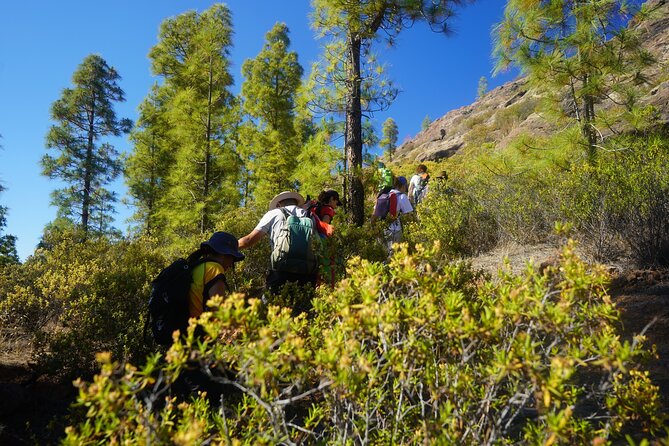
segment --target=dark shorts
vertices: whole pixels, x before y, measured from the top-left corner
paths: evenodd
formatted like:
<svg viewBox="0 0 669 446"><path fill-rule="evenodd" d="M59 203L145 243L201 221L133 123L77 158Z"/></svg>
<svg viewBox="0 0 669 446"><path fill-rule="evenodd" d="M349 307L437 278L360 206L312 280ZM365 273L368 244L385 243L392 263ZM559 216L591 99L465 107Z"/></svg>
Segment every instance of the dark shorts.
<svg viewBox="0 0 669 446"><path fill-rule="evenodd" d="M295 283L299 285L309 285L314 288L315 288L317 280L317 273L307 275L294 273L285 272L270 270L266 278L266 286L267 290L274 294L279 293L282 287L287 283Z"/></svg>

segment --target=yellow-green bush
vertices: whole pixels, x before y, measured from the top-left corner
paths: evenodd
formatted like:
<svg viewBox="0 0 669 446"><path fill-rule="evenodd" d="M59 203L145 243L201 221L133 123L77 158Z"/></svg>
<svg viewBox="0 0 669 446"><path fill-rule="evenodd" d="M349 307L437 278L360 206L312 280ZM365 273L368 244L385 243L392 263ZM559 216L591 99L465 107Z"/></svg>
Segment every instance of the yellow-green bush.
<svg viewBox="0 0 669 446"><path fill-rule="evenodd" d="M593 251L601 258L607 258L606 254L622 242L624 247L641 263L669 263L669 165L669 142L659 134L646 138L623 138L618 143L622 150L611 153L602 153L595 164L574 165L570 175L564 177L559 189L563 218L576 224L584 240L594 246Z"/></svg>
<svg viewBox="0 0 669 446"><path fill-rule="evenodd" d="M12 281L4 281L0 290L0 312L4 329L23 334L32 342L34 359L48 372L70 376L80 376L95 369L94 355L100 351L112 351L115 357L140 361L148 353L142 334L150 281L164 265L165 260L150 240L111 243L103 238L81 242L76 235L66 236L47 250L40 250L16 270Z"/></svg>
<svg viewBox="0 0 669 446"><path fill-rule="evenodd" d="M600 261L623 255L630 255L641 263L669 263L669 167L669 138L661 132L621 137L607 144L618 149L611 151L601 150L592 163L583 159L578 128L570 127L547 138L522 136L501 153L480 151L453 158L443 166L450 174L449 186L455 194L433 194L418 208L419 222L412 228L411 241L439 239L446 250L456 254L471 254L488 249L496 241L512 240L521 243L532 243L550 240L555 221L571 222L575 230L574 236L581 241L584 250Z"/></svg>
<svg viewBox="0 0 669 446"><path fill-rule="evenodd" d="M485 207L469 194L460 192L461 188L455 183L451 186L440 188L434 182L430 187L430 191L426 199L416 209L416 218L405 226L405 239L413 244L439 241L442 252L449 257L464 255L474 255L494 247L500 234L500 225L495 221L494 217Z"/></svg>
<svg viewBox="0 0 669 446"><path fill-rule="evenodd" d="M650 437L664 424L656 389L637 363L644 354L637 343L623 342L615 331L619 316L604 289L608 278L600 268L587 266L575 256L571 244L564 249L559 265L541 274L531 266L518 277L504 271L491 281L460 263L442 263L434 248L417 247L414 256L400 248L388 265L355 259L349 264L349 274L332 293L324 293L314 301L315 315L292 318L289 309L271 306L265 318L259 315L260 302L237 295L212 302L212 309L198 320L207 336L196 340L193 324L184 343L178 342L167 352L163 366L156 357L140 369L116 364L107 356L102 356L103 370L92 383L79 382L78 405L86 410L86 418L68 428L65 444L229 443L240 444L312 443L323 444L541 444L585 444L620 439L631 424ZM221 409L211 410L203 397L178 403L164 396L168 386L186 366L195 364L217 381L233 386L240 395L224 395ZM234 378L224 370L235 370Z"/></svg>

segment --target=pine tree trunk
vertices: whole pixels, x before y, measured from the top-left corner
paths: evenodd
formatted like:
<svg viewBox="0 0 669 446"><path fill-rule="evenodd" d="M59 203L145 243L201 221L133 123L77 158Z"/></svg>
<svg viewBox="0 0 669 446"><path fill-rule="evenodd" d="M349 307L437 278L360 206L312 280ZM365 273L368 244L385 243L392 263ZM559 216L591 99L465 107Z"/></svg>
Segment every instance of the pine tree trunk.
<svg viewBox="0 0 669 446"><path fill-rule="evenodd" d="M346 147L348 167L348 201L354 224L361 226L364 222L364 188L361 180L362 158L362 126L361 95L360 61L361 41L359 34L349 35L348 50L348 68L347 79L349 79L346 112Z"/></svg>
<svg viewBox="0 0 669 446"><path fill-rule="evenodd" d="M204 183L203 188L203 198L204 204L201 215L200 230L201 234L203 234L208 230L209 222L208 214L209 210L208 202L209 188L209 181L211 157L211 125L212 103L213 71L212 63L213 63L211 56L210 55L209 64L208 100L207 107L206 136L206 150L205 154L203 179Z"/></svg>
<svg viewBox="0 0 669 446"><path fill-rule="evenodd" d="M157 181L158 173L155 171L157 162L156 158L157 148L157 144L155 140L155 135L152 131L151 136L150 154L151 160L149 176L149 184L150 192L147 203L146 226L146 234L150 236L153 230L153 226L152 222L155 211L156 192L158 187Z"/></svg>
<svg viewBox="0 0 669 446"><path fill-rule="evenodd" d="M96 109L95 108L95 94L91 101L91 109L88 115L89 120L88 125L89 125L87 139L86 156L84 178L84 186L82 204L82 216L81 225L85 238L87 235L89 222L90 206L90 193L92 178L93 149L94 139L94 126Z"/></svg>
<svg viewBox="0 0 669 446"><path fill-rule="evenodd" d="M596 135L594 129L595 114L594 105L594 98L590 95L584 95L583 102L583 112L582 133L587 142L587 155L588 161L592 164L596 157ZM587 87L589 80L587 74L584 78L584 87Z"/></svg>

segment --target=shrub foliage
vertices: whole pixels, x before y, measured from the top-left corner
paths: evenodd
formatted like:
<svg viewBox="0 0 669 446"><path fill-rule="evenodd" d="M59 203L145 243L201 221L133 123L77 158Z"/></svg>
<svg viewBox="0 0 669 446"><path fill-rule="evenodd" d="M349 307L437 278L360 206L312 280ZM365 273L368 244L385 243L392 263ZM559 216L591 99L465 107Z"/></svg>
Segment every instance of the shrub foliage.
<svg viewBox="0 0 669 446"><path fill-rule="evenodd" d="M262 312L260 301L237 294L213 301L211 310L190 325L188 338L175 344L165 355L156 355L140 368L114 361L109 353L97 356L103 368L91 383L79 381L79 405L87 416L67 429L65 444L146 444L152 443L273 444L281 443L364 444L501 444L517 442L528 444L591 444L620 438L630 427L652 435L663 423L656 389L638 363L644 354L641 336L624 343L614 330L619 316L605 291L607 276L600 268L588 266L575 256L573 243L564 247L559 264L541 273L530 264L521 276L502 271L497 278L484 277L463 263L441 262L438 244L428 249L418 246L411 256L404 245L386 265L357 258L349 262L348 275L335 290L320 290L311 313L293 317L290 309L273 306ZM195 367L226 389L220 400L201 395L183 399L170 395L169 388L185 370ZM195 326L199 324L207 335L195 337Z"/></svg>

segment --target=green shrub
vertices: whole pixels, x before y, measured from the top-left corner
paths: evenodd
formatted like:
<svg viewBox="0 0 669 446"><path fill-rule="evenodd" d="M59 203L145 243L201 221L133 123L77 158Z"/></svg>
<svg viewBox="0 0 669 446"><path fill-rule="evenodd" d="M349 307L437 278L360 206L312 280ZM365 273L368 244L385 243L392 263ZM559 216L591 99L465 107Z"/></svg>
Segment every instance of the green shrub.
<svg viewBox="0 0 669 446"><path fill-rule="evenodd" d="M198 320L207 336L198 340L191 325L188 338L169 349L162 366L156 357L140 369L113 363L109 355L100 357L104 368L92 383L79 382L79 406L86 409L86 419L68 428L65 444L118 443L129 444L203 442L237 444L315 443L320 444L538 444L587 444L621 439L631 425L651 437L666 421L659 408L658 391L637 363L644 355L639 338L632 343L621 341L615 330L620 316L605 292L606 276L601 269L584 264L574 254L570 244L563 251L559 265L542 274L530 266L518 277L504 271L493 281L473 272L464 263L443 263L435 250L418 246L414 255L400 248L388 265L356 259L349 263L348 275L333 292L323 292L314 302L314 315L291 318L290 309L270 306L265 318L260 316L259 301L238 295L213 301L213 309ZM231 386L238 392L225 394L219 410L209 408L203 395L178 404L163 395L185 367L195 364L219 383Z"/></svg>
<svg viewBox="0 0 669 446"><path fill-rule="evenodd" d="M474 255L492 248L497 243L500 232L500 228L494 217L485 207L469 194L461 192L462 188L457 184L442 188L433 183L430 187L430 191L426 199L416 208L416 219L404 227L407 241L416 244L420 243L424 244L438 241L442 253L450 258L465 255Z"/></svg>
<svg viewBox="0 0 669 446"><path fill-rule="evenodd" d="M576 225L583 241L591 246L596 258L603 259L611 257L612 253L629 252L641 264L669 263L669 181L669 142L659 134L646 138L624 138L617 143L625 150L611 153L602 153L594 165L587 164L575 165L569 175L564 177L559 188L563 217Z"/></svg>
<svg viewBox="0 0 669 446"><path fill-rule="evenodd" d="M100 351L111 351L115 357L140 361L147 353L142 331L149 291L149 282L166 263L166 259L159 254L152 242L146 240L112 243L104 239L99 239L82 242L76 237L65 237L48 250L41 250L27 260L15 273L13 279L2 284L0 312L5 328L25 335L31 340L34 358L44 371L57 375L74 376L90 373L95 368L94 355Z"/></svg>

